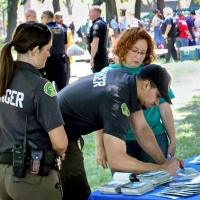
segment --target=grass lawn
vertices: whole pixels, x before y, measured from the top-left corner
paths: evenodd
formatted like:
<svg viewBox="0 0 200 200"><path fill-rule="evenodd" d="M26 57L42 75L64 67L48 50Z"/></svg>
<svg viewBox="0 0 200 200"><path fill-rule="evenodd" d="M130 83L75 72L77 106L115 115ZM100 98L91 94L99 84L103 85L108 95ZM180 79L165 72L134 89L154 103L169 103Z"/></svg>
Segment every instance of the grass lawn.
<svg viewBox="0 0 200 200"><path fill-rule="evenodd" d="M200 61L197 62L193 61L184 61L184 62L164 64L162 66L166 68L172 77L172 85L171 87L176 97L173 101L172 107L174 116L175 129L177 141L176 157L184 159L190 157L194 155L200 154L200 147L199 149L200 141L200 132L199 134L200 126L200 65ZM95 157L95 151L94 134L89 134L85 136L84 135L85 145L83 149L85 166L89 183L93 192L98 189L99 185L112 179L112 177L109 169L104 170L99 166L97 165ZM156 63L161 64L163 60L158 60ZM0 51L2 46L0 45Z"/></svg>
<svg viewBox="0 0 200 200"><path fill-rule="evenodd" d="M183 61L185 62L164 64L161 66L166 67L172 78L172 83L171 87L176 97L173 101L172 107L174 116L175 129L177 141L176 157L183 159L187 158L200 153L200 132L199 134L200 126L200 65L200 61L197 62L193 61ZM111 172L107 169L105 170L98 166L95 159L95 152L94 137L93 133L88 135L84 136L85 144L83 150L85 161L85 166L89 183L91 187L92 191L98 190L99 185L112 179ZM158 60L159 64L162 62Z"/></svg>

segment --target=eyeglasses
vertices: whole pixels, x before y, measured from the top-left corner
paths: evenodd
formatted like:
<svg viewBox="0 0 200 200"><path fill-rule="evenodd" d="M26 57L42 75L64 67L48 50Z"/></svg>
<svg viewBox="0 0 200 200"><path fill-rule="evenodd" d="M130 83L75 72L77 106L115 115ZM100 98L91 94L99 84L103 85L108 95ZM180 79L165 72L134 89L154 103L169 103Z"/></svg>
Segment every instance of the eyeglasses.
<svg viewBox="0 0 200 200"><path fill-rule="evenodd" d="M139 54L141 55L139 56L145 57L146 56L146 52L140 52L136 50L132 49L128 49L132 51L135 56Z"/></svg>

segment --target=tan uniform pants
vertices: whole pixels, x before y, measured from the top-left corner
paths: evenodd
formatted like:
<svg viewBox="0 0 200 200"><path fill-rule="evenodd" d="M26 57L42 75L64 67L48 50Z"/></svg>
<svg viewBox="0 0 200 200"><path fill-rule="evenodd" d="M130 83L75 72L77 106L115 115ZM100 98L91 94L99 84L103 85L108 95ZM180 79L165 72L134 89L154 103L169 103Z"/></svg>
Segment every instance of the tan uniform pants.
<svg viewBox="0 0 200 200"><path fill-rule="evenodd" d="M25 178L21 178L15 177L13 175L13 170L12 166L11 166L0 164L0 199L3 200L62 200L62 196L61 189L62 188L58 187L60 182L58 176L57 171L52 169L49 176L41 176L33 174L32 175L28 169Z"/></svg>

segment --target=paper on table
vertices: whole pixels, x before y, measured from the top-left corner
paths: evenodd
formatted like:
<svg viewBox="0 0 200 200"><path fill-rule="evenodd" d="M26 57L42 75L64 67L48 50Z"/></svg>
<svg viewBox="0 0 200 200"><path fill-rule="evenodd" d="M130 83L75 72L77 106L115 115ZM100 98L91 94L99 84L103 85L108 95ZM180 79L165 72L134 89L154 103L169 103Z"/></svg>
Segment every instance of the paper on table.
<svg viewBox="0 0 200 200"><path fill-rule="evenodd" d="M199 163L200 165L200 155L196 157L191 161L188 163L197 163L195 164Z"/></svg>
<svg viewBox="0 0 200 200"><path fill-rule="evenodd" d="M172 177L172 181L187 180L193 179L199 176L200 174L198 171L193 168L183 168L185 169L180 169L177 173L177 175L173 176Z"/></svg>

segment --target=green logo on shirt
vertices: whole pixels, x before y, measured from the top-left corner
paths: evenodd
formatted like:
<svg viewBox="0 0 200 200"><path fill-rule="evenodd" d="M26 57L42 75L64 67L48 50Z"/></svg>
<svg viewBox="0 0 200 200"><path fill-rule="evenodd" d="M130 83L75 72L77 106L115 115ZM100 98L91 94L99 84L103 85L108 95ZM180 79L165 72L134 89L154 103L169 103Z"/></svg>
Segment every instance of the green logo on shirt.
<svg viewBox="0 0 200 200"><path fill-rule="evenodd" d="M48 95L52 97L56 96L56 92L51 82L47 82L44 86L44 92Z"/></svg>
<svg viewBox="0 0 200 200"><path fill-rule="evenodd" d="M121 105L122 113L128 117L130 116L130 112L126 104L127 103L124 103Z"/></svg>

